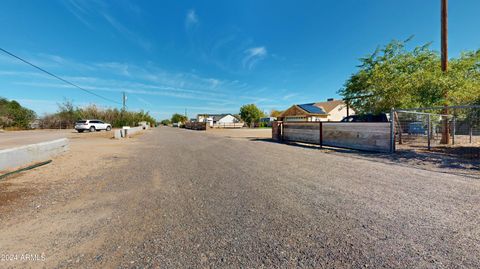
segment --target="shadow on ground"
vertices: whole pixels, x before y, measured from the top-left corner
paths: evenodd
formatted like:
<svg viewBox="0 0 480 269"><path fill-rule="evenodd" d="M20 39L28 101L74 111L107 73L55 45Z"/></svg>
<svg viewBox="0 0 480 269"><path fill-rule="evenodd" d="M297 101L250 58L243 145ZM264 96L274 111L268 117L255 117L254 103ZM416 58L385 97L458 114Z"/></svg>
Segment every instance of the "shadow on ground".
<svg viewBox="0 0 480 269"><path fill-rule="evenodd" d="M480 179L480 158L477 158L477 152L480 152L479 148L468 149L475 154L467 155L458 154L458 150L453 149L445 151L437 150L430 151L414 149L401 149L392 154L388 153L382 153L362 151L350 149L327 147L321 148L317 145L292 142L278 142L270 138L247 138L251 141L270 143L283 144L307 149L320 150L324 153L341 155L345 155L350 157L382 162L383 163L393 163L404 166L412 167L420 169L457 175ZM460 152L466 152L463 148Z"/></svg>

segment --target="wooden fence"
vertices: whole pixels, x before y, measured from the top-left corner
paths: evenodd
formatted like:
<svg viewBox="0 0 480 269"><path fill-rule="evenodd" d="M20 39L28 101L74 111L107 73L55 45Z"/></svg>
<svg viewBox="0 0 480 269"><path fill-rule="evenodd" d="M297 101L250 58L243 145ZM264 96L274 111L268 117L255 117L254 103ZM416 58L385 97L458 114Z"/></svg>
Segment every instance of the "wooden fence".
<svg viewBox="0 0 480 269"><path fill-rule="evenodd" d="M312 144L317 144L321 146L328 146L380 152L392 152L391 143L391 124L388 122L374 123L360 122L356 123L332 122L274 122L272 129L272 138L275 140L307 143Z"/></svg>
<svg viewBox="0 0 480 269"><path fill-rule="evenodd" d="M185 128L187 129L196 130L206 130L207 123L199 122L186 122L185 124Z"/></svg>

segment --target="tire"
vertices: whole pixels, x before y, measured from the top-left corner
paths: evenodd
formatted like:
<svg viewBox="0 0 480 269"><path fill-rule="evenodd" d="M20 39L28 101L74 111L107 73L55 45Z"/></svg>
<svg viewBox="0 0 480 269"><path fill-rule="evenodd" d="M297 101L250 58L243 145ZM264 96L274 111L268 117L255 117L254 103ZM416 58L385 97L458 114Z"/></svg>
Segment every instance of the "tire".
<svg viewBox="0 0 480 269"><path fill-rule="evenodd" d="M95 132L96 130L94 126L92 126L89 128L89 132Z"/></svg>
<svg viewBox="0 0 480 269"><path fill-rule="evenodd" d="M76 130L80 133L83 133L84 130L78 129L80 130Z"/></svg>
<svg viewBox="0 0 480 269"><path fill-rule="evenodd" d="M111 126L107 126L106 129L106 131L111 131Z"/></svg>

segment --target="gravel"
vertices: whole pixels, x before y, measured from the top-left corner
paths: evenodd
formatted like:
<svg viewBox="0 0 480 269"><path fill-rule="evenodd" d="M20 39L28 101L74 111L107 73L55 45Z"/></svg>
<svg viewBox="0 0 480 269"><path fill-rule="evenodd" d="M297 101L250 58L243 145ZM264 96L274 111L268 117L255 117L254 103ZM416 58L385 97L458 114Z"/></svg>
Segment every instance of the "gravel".
<svg viewBox="0 0 480 269"><path fill-rule="evenodd" d="M297 147L258 140L233 139L203 132L161 127L131 141L133 145L123 147L118 158L103 156L103 166L93 167L84 175L69 175L68 185L57 183L60 188L29 195L42 203L39 209L6 211L6 221L1 221L0 243L5 251L32 249L45 252L47 259L42 263L26 263L30 266L68 268L72 267L173 268L198 267L258 267L380 268L448 268L455 267L476 268L480 267L480 182L473 178L434 172L359 158L325 153L318 149Z"/></svg>

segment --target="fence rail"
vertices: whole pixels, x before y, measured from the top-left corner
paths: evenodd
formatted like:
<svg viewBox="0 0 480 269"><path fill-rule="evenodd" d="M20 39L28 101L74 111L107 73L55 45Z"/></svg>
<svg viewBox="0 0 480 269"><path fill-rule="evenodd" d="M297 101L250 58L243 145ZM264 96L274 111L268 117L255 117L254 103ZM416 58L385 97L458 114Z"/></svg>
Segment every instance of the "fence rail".
<svg viewBox="0 0 480 269"><path fill-rule="evenodd" d="M211 126L213 128L242 128L244 125L243 121L238 123L216 123Z"/></svg>
<svg viewBox="0 0 480 269"><path fill-rule="evenodd" d="M394 123L395 133L394 145L400 150L425 150L445 153L450 155L454 155L471 159L480 157L480 106L454 106L448 108L448 114L444 114L444 107L439 107L412 109L392 110L391 117Z"/></svg>
<svg viewBox="0 0 480 269"><path fill-rule="evenodd" d="M378 123L356 122L289 122L275 121L272 126L272 139L279 141L289 141L344 148L382 152L406 151L425 154L434 154L438 160L445 156L476 161L480 161L480 106L458 106L448 107L448 115L443 107L391 110L389 122Z"/></svg>
<svg viewBox="0 0 480 269"><path fill-rule="evenodd" d="M333 122L274 122L272 129L272 138L276 140L283 141L298 142L343 148L380 152L391 152L391 130L390 123L355 123Z"/></svg>
<svg viewBox="0 0 480 269"><path fill-rule="evenodd" d="M185 124L185 128L187 129L196 130L206 130L207 123L201 122L186 122Z"/></svg>

